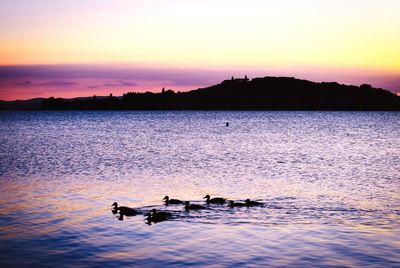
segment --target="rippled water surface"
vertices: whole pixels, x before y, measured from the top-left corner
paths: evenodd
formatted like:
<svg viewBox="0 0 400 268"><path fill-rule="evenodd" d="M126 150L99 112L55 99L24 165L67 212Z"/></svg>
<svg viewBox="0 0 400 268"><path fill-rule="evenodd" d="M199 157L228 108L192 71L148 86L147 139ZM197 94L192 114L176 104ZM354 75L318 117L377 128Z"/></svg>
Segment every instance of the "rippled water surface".
<svg viewBox="0 0 400 268"><path fill-rule="evenodd" d="M0 118L0 266L135 266L148 267L205 266L226 267L249 266L347 266L400 267L400 113L302 112L1 112ZM203 195L220 196L237 201L248 198L265 203L262 207L241 208L213 205L208 210L184 212L181 205L164 207L161 199L166 195L204 205ZM121 217L111 212L110 206L114 201L146 212L153 208L175 212L172 219L155 224L146 224L143 216Z"/></svg>

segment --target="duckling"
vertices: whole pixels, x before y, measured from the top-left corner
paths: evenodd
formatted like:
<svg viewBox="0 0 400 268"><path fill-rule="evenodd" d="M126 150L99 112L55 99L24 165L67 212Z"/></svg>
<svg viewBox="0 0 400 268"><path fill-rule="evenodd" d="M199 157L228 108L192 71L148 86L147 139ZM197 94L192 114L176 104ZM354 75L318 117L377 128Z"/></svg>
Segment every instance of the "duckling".
<svg viewBox="0 0 400 268"><path fill-rule="evenodd" d="M205 195L207 196L203 197L203 199L206 198L206 203L209 204L223 204L227 201L226 200L225 198L218 197L210 199L210 195Z"/></svg>
<svg viewBox="0 0 400 268"><path fill-rule="evenodd" d="M246 199L245 201L245 205L248 207L255 206L259 206L263 205L262 203L255 201L250 201L250 199Z"/></svg>
<svg viewBox="0 0 400 268"><path fill-rule="evenodd" d="M228 206L232 208L235 207L243 207L247 205L244 203L236 203L233 201L229 201Z"/></svg>
<svg viewBox="0 0 400 268"><path fill-rule="evenodd" d="M128 207L122 206L118 206L117 202L115 202L111 205L113 206L113 211L119 211L121 215L122 214L126 216L134 216L140 213L134 209Z"/></svg>
<svg viewBox="0 0 400 268"><path fill-rule="evenodd" d="M153 209L148 213L144 215L147 216L147 221L150 222L155 222L155 223L167 220L173 215L169 212L162 211L158 211L155 209Z"/></svg>
<svg viewBox="0 0 400 268"><path fill-rule="evenodd" d="M182 204L183 202L183 201L176 199L170 199L169 196L166 196L162 199L165 200L165 205L167 205L167 206L171 204Z"/></svg>
<svg viewBox="0 0 400 268"><path fill-rule="evenodd" d="M201 205L195 204L191 204L187 201L183 204L185 204L185 210L194 210L207 209L207 208Z"/></svg>

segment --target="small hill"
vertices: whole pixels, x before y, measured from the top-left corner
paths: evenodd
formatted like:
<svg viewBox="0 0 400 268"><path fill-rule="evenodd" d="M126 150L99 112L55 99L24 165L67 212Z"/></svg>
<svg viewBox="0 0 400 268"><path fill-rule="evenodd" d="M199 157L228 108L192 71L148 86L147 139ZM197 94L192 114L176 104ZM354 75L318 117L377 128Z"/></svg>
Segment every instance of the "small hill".
<svg viewBox="0 0 400 268"><path fill-rule="evenodd" d="M183 94L182 101L184 108L205 109L260 110L400 110L400 97L386 90L374 88L369 85L355 86L342 85L335 82L327 83L319 83L287 77L265 77L263 78L256 78L250 81L243 79L238 79L226 80L220 84L206 88L201 89Z"/></svg>
<svg viewBox="0 0 400 268"><path fill-rule="evenodd" d="M51 98L43 100L41 108L49 110L325 110L348 111L400 111L400 97L384 89L373 88L369 85L356 86L344 85L334 82L328 83L324 82L320 83L297 79L292 77L271 77L257 78L250 80L246 78L242 79L230 79L216 85L187 92L175 92L171 90L164 90L159 93L148 92L144 93L129 92L120 97L102 97L66 99L56 98Z"/></svg>
<svg viewBox="0 0 400 268"><path fill-rule="evenodd" d="M4 101L0 100L0 110L38 110L42 108L42 106L44 98L37 98L33 99L25 100L7 101Z"/></svg>

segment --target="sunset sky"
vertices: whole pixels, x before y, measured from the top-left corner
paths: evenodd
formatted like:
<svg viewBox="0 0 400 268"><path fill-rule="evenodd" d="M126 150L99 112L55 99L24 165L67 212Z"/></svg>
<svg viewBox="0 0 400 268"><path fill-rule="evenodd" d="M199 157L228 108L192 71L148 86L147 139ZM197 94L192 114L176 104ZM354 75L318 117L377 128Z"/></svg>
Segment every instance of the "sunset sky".
<svg viewBox="0 0 400 268"><path fill-rule="evenodd" d="M160 90L163 86L177 91L193 89L214 84L232 76L290 76L317 81L334 81L356 85L367 83L396 92L400 91L400 1L396 0L246 0L80 0L0 0L0 100L26 99L40 97L69 97L112 94L117 95L130 91Z"/></svg>

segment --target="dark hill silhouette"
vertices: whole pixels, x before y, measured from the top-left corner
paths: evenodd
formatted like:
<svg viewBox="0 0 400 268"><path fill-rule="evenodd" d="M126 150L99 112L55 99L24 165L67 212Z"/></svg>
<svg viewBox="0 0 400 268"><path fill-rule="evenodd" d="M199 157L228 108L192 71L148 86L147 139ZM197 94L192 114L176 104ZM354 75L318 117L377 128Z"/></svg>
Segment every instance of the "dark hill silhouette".
<svg viewBox="0 0 400 268"><path fill-rule="evenodd" d="M0 100L0 110L42 110L43 108L43 102L49 99L41 98L33 98L35 99L20 100L8 101ZM74 103L78 101L87 100L93 98L91 97L76 97L78 98L66 99L62 99L62 103L72 102ZM106 96L98 96L95 98L100 99L109 98Z"/></svg>
<svg viewBox="0 0 400 268"><path fill-rule="evenodd" d="M44 98L36 98L32 99L26 100L4 101L0 100L0 110L37 110L42 108L42 103L43 105Z"/></svg>
<svg viewBox="0 0 400 268"><path fill-rule="evenodd" d="M287 77L267 77L263 78L257 78L247 82L244 80L227 80L218 85L189 92L183 96L183 104L187 104L190 108L200 109L269 110L400 110L400 98L394 94L386 90L373 88L369 85L362 85L361 87L353 86L341 85L337 83L318 83Z"/></svg>
<svg viewBox="0 0 400 268"><path fill-rule="evenodd" d="M365 110L400 111L400 97L386 90L374 88L369 85L355 86L344 85L336 83L319 83L287 77L271 77L257 78L250 80L246 79L236 79L226 80L216 85L187 92L180 92L176 93L171 90L164 90L160 93L137 93L131 92L124 94L122 98L118 98L111 95L107 98L92 98L68 100L50 98L43 101L42 109L73 110L119 109L136 110L351 110Z"/></svg>

